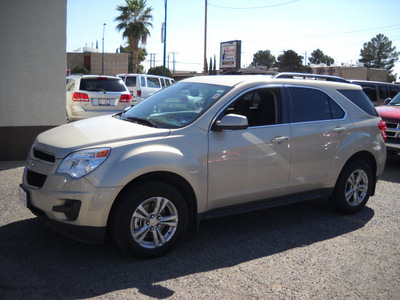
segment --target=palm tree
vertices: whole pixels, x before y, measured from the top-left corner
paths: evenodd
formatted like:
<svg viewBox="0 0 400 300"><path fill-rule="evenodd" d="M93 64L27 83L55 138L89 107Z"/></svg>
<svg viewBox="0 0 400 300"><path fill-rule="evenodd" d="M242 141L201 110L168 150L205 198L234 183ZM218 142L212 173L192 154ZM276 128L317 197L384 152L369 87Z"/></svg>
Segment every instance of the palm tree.
<svg viewBox="0 0 400 300"><path fill-rule="evenodd" d="M128 43L131 51L132 51L132 67L133 73L137 73L137 67L139 47L139 42L146 45L147 37L151 35L148 27L152 27L152 23L150 22L153 18L151 14L153 9L150 7L146 7L146 0L125 0L126 6L118 5L117 10L122 13L114 20L120 22L116 27L118 31L123 31L123 37L128 39Z"/></svg>

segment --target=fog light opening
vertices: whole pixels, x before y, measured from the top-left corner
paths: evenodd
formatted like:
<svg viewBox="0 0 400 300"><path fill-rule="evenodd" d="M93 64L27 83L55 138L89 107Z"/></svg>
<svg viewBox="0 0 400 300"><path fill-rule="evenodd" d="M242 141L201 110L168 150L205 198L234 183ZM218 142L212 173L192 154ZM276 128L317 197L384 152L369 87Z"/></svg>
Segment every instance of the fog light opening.
<svg viewBox="0 0 400 300"><path fill-rule="evenodd" d="M78 217L81 205L81 201L77 200L65 200L65 202L63 205L53 206L53 211L56 212L64 213L64 214L68 220L73 221L77 219Z"/></svg>

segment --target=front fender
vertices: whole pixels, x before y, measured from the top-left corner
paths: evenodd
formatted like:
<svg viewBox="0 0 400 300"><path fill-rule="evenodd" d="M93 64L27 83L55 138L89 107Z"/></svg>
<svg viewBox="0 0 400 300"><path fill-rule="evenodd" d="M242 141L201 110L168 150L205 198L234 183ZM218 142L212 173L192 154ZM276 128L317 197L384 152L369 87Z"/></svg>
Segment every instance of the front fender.
<svg viewBox="0 0 400 300"><path fill-rule="evenodd" d="M134 180L144 175L156 172L167 172L175 174L186 180L191 186L198 202L198 208L200 212L206 206L207 192L207 155L208 149L206 133L200 133L197 138L188 140L186 135L168 137L157 142L148 142L139 144L117 147L112 148L110 156L101 166L87 176L88 180L94 185L98 187L117 187L122 188Z"/></svg>

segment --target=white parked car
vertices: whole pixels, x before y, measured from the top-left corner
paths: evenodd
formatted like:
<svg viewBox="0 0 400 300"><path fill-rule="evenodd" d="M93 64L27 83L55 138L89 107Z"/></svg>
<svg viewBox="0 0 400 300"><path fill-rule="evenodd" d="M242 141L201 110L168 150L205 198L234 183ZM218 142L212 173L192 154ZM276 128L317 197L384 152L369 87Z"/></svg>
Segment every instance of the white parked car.
<svg viewBox="0 0 400 300"><path fill-rule="evenodd" d="M20 189L20 198L27 207L47 223L73 237L84 242L100 242L109 233L120 248L137 256L150 257L163 255L174 247L189 228L196 228L199 221L213 217L313 199L329 198L334 208L345 213L354 213L361 210L375 191L376 183L383 172L386 158L384 137L385 125L360 86L344 83L234 75L201 77L186 79L160 91L127 111L63 125L42 133L37 137L29 154Z"/></svg>
<svg viewBox="0 0 400 300"><path fill-rule="evenodd" d="M117 113L131 106L132 97L121 78L112 76L86 75L73 75L67 77L66 94L66 108L67 122L74 121L97 116Z"/></svg>
<svg viewBox="0 0 400 300"><path fill-rule="evenodd" d="M135 105L146 99L153 94L158 91L175 83L175 80L171 78L162 76L145 74L117 74L118 77L122 78L132 96L132 104Z"/></svg>

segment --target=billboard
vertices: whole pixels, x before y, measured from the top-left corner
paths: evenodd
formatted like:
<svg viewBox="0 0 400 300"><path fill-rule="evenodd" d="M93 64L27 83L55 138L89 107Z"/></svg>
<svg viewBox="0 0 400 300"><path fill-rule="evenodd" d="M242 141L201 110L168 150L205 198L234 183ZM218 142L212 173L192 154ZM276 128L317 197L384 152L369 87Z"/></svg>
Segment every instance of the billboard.
<svg viewBox="0 0 400 300"><path fill-rule="evenodd" d="M220 46L220 69L238 69L240 68L241 48L241 41L237 40L236 41L222 42Z"/></svg>

